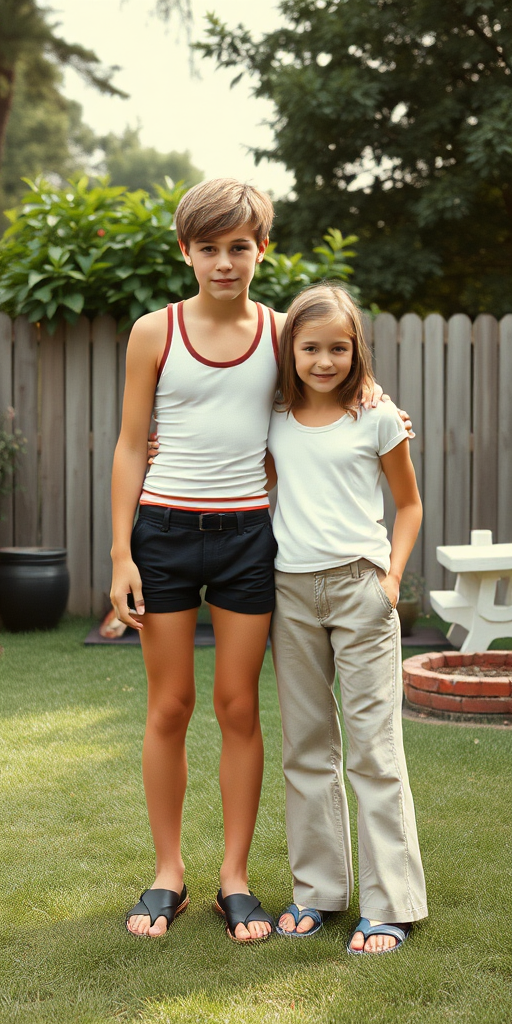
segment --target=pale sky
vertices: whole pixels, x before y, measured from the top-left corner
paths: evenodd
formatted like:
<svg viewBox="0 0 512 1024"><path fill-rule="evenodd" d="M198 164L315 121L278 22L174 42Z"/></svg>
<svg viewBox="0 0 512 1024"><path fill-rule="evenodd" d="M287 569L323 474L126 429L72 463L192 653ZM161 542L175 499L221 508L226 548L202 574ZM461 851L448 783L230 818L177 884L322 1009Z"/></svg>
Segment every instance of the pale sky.
<svg viewBox="0 0 512 1024"><path fill-rule="evenodd" d="M69 42L77 42L93 50L104 64L122 66L114 80L116 86L130 94L130 99L123 100L102 95L84 83L74 71L67 71L65 77L65 96L82 104L84 121L98 134L114 131L119 135L127 125L141 125L141 143L164 152L189 150L193 163L204 172L205 177L232 176L273 191L275 198L285 194L293 187L293 177L282 165L263 161L257 167L245 148L250 145L271 146L273 132L261 123L272 117L273 105L268 101L251 97L251 86L247 76L232 90L229 84L238 72L234 69L216 70L214 61L196 55L195 62L200 77L191 77L186 36L175 17L169 26L149 13L154 4L151 0L80 0L49 0L54 10L53 19L62 23L58 33ZM282 23L274 0L259 0L255 3L242 0L192 0L194 15L193 35L196 40L203 36L204 14L212 10L232 28L242 22L256 36Z"/></svg>

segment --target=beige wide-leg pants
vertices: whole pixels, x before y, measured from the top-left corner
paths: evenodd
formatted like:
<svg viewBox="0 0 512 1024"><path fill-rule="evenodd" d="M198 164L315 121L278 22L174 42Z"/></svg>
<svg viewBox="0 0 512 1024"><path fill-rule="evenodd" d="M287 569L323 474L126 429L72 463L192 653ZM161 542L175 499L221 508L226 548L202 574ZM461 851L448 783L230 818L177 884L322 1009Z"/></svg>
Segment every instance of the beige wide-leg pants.
<svg viewBox="0 0 512 1024"><path fill-rule="evenodd" d="M286 824L290 864L294 881L294 901L325 911L347 909L353 887L349 818L342 771L342 746L338 707L333 691L336 668L340 679L343 717L348 738L346 773L357 797L360 899L361 915L380 922L414 922L427 916L426 894L413 805L403 747L401 714L402 694L399 621L371 563L363 559L349 565L314 573L276 573L276 609L272 622L272 642L283 728L283 764L286 783Z"/></svg>

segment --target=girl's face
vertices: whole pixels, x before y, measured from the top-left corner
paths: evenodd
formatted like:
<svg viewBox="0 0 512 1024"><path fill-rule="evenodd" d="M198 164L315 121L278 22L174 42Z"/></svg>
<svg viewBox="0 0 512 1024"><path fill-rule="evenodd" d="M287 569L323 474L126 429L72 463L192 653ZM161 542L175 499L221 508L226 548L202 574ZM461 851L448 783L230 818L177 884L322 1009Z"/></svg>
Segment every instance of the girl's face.
<svg viewBox="0 0 512 1024"><path fill-rule="evenodd" d="M336 392L350 372L353 354L353 343L348 334L346 319L341 314L327 322L307 324L295 334L293 345L296 373L304 385L303 393L306 399L317 401L320 395L331 396L336 402Z"/></svg>

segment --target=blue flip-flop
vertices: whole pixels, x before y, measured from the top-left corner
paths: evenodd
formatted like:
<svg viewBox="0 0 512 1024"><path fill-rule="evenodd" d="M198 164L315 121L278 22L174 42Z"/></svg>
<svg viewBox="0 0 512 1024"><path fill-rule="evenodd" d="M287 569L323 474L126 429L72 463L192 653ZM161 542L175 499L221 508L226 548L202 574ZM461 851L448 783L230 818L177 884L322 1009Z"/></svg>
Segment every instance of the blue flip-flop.
<svg viewBox="0 0 512 1024"><path fill-rule="evenodd" d="M323 913L317 909L306 907L299 911L297 904L293 903L285 909L280 916L287 913L291 914L297 926L300 921L306 916L311 918L315 923L310 929L304 932L297 932L296 929L291 932L281 929L277 923L276 927L276 931L280 936L295 938L302 938L309 937L316 933L323 925Z"/></svg>
<svg viewBox="0 0 512 1024"><path fill-rule="evenodd" d="M409 935L411 928L410 923L405 929L395 924L382 924L371 926L369 920L365 918L360 918L359 922L350 935L347 946L347 952L352 955L361 955L365 954L364 946L361 950L352 949L350 945L356 932L362 932L365 941L372 935L388 935L396 938L397 942L395 946L381 950L376 953L366 953L366 955L379 955L382 953L387 953L396 952L403 944Z"/></svg>

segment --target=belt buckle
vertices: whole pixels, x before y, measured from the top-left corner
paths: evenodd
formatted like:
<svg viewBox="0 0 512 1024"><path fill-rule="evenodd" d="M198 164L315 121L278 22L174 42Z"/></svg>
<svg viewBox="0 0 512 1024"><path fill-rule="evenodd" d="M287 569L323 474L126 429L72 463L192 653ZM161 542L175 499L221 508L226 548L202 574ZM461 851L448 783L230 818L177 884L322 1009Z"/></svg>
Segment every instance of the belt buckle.
<svg viewBox="0 0 512 1024"><path fill-rule="evenodd" d="M222 513L199 513L199 530L203 532L218 532L222 531ZM208 516L213 516L213 515L217 516L219 520L219 524L217 527L213 527L204 526L203 523L204 518Z"/></svg>

